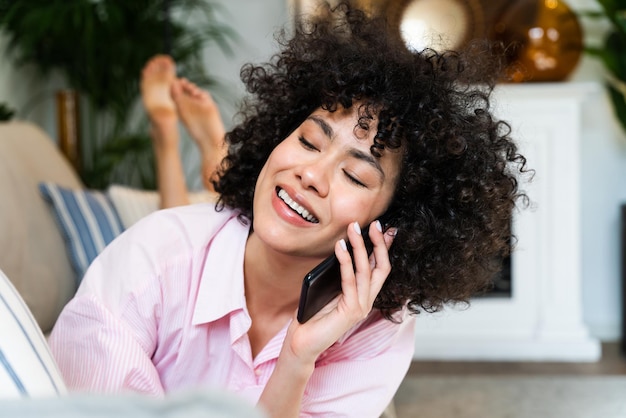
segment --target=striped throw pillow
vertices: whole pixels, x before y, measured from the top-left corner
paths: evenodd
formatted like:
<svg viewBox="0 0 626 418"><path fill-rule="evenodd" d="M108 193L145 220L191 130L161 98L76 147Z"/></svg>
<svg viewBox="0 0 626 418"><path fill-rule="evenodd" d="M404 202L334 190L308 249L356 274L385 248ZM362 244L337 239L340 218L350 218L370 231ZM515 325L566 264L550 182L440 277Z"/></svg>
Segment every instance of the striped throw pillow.
<svg viewBox="0 0 626 418"><path fill-rule="evenodd" d="M60 373L47 345L45 338L27 306L15 288L2 271L0 271L0 398L26 398L55 396L66 394L67 390Z"/></svg>
<svg viewBox="0 0 626 418"><path fill-rule="evenodd" d="M78 283L95 257L117 236L121 233L124 229L117 213L109 198L102 191L82 189L74 190L62 187L52 183L46 182L38 184L43 197L52 207L57 221L65 239L70 259L76 273Z"/></svg>

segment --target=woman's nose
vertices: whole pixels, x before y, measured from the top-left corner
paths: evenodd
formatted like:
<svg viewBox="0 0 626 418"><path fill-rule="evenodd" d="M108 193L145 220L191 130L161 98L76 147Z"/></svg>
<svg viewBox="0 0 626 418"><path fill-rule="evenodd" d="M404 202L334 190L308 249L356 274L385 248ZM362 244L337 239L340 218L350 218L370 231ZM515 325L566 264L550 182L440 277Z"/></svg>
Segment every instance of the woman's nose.
<svg viewBox="0 0 626 418"><path fill-rule="evenodd" d="M329 164L320 158L302 165L300 166L299 175L303 188L308 189L313 189L322 197L327 195L329 190L329 181L331 174L331 169Z"/></svg>

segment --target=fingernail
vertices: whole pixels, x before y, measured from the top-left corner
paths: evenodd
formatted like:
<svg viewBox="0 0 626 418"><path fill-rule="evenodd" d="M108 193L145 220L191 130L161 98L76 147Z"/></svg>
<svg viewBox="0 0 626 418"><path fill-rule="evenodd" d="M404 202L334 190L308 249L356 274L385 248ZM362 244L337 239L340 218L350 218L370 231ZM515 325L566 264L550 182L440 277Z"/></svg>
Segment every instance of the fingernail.
<svg viewBox="0 0 626 418"><path fill-rule="evenodd" d="M347 245L344 239L342 239L339 241L341 248L345 251L347 251Z"/></svg>
<svg viewBox="0 0 626 418"><path fill-rule="evenodd" d="M396 236L398 231L397 228L389 228L387 231L388 234L394 237Z"/></svg>
<svg viewBox="0 0 626 418"><path fill-rule="evenodd" d="M358 223L359 222L354 222L353 225L353 227L356 232L356 233L360 235L361 233L361 229Z"/></svg>
<svg viewBox="0 0 626 418"><path fill-rule="evenodd" d="M382 232L382 226L380 222L380 221L377 220L375 223L376 228L381 232Z"/></svg>

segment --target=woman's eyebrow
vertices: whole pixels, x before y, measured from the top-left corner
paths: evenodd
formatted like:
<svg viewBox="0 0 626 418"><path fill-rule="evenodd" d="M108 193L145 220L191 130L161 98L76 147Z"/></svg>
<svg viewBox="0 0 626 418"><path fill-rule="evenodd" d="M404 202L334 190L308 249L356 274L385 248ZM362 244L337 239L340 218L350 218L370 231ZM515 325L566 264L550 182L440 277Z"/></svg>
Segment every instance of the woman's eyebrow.
<svg viewBox="0 0 626 418"><path fill-rule="evenodd" d="M310 115L307 119L312 121L316 123L322 130L327 137L332 140L333 139L335 134L334 131L330 125L323 119L315 115Z"/></svg>
<svg viewBox="0 0 626 418"><path fill-rule="evenodd" d="M382 182L385 178L385 174L378 160L370 154L365 153L360 150L356 148L351 148L349 151L350 156L356 159L363 161L367 163L377 170ZM331 125L327 123L324 119L320 117L315 115L311 115L306 119L312 121L317 124L327 137L332 141L335 135L335 133Z"/></svg>
<svg viewBox="0 0 626 418"><path fill-rule="evenodd" d="M381 180L385 180L385 174L378 160L379 159L374 158L371 154L367 154L360 150L352 147L349 151L350 156L356 159L363 161L367 163L376 169L380 176Z"/></svg>
<svg viewBox="0 0 626 418"><path fill-rule="evenodd" d="M356 148L351 148L349 152L350 156L358 160L363 161L375 168L378 173L380 177L381 181L385 180L385 173L382 168L379 161L372 155L364 152ZM322 118L315 115L311 115L306 119L316 123L328 138L332 141L335 135L335 131L334 131L332 126Z"/></svg>

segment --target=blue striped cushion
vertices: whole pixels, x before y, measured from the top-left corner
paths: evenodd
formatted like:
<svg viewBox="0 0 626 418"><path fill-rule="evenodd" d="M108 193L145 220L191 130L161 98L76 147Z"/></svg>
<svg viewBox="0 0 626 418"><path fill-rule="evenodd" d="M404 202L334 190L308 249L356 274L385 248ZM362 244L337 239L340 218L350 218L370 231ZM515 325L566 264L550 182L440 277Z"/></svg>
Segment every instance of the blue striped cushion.
<svg viewBox="0 0 626 418"><path fill-rule="evenodd" d="M70 260L76 273L78 281L80 281L91 262L112 240L124 230L118 215L106 194L100 191L79 189L75 190L65 188L49 182L39 183L39 188L44 199L51 204L67 244Z"/></svg>
<svg viewBox="0 0 626 418"><path fill-rule="evenodd" d="M65 394L67 391L56 364L50 352L44 337L34 318L15 288L1 270L0 273L0 398L44 397Z"/></svg>

